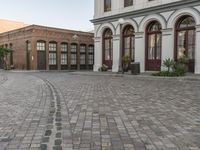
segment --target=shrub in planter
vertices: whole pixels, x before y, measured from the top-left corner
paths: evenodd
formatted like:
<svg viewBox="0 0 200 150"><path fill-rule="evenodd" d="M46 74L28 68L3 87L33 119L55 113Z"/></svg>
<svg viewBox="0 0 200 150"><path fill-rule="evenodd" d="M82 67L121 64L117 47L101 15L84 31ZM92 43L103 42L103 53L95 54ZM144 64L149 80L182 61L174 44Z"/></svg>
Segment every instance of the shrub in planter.
<svg viewBox="0 0 200 150"><path fill-rule="evenodd" d="M123 63L123 71L126 72L128 71L130 62L130 57L127 55L125 55L125 57L124 55L122 59Z"/></svg>
<svg viewBox="0 0 200 150"><path fill-rule="evenodd" d="M170 59L168 59L164 60L163 64L167 69L167 71L161 71L157 73L151 74L154 76L167 76L171 77L180 76L184 76L187 71L187 68L188 60L185 56L180 58L175 62L174 60Z"/></svg>

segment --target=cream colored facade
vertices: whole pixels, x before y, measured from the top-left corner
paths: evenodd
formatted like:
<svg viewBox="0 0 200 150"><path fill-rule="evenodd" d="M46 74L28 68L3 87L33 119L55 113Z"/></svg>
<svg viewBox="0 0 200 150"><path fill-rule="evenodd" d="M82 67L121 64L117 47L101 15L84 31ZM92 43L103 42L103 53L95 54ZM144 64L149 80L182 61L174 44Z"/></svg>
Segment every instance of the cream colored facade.
<svg viewBox="0 0 200 150"><path fill-rule="evenodd" d="M190 16L194 18L195 22L195 37L196 41L195 46L195 62L194 71L196 74L200 74L200 41L200 22L200 0L154 0L150 1L146 0L133 0L133 6L128 7L124 7L124 0L112 0L111 11L104 12L104 0L95 0L95 12L93 21L95 28L95 60L94 71L98 71L98 68L103 64L102 60L103 42L103 35L104 31L108 28L112 30L113 36L113 55L112 72L119 72L120 60L120 43L121 39L120 32L120 27L119 19L123 18L122 30L127 25L132 25L134 29L135 33L135 61L140 63L141 71L144 72L146 71L145 67L145 63L146 29L148 24L152 21L156 20L161 24L162 28L162 46L161 63L165 58L170 58L174 59L175 35L176 30L175 27L176 23L180 17L185 16ZM164 69L162 65L160 69Z"/></svg>

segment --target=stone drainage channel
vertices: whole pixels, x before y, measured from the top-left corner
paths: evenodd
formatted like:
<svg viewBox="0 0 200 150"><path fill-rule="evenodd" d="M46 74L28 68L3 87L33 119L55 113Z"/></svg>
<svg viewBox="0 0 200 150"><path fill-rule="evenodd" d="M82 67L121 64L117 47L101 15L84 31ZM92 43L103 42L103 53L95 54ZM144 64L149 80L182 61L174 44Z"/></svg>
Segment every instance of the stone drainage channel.
<svg viewBox="0 0 200 150"><path fill-rule="evenodd" d="M62 150L62 124L61 107L61 103L59 95L53 85L47 81L45 81L45 82L50 89L52 96L51 94L52 99L51 99L48 117L47 121L46 130L43 137L41 145L41 150Z"/></svg>

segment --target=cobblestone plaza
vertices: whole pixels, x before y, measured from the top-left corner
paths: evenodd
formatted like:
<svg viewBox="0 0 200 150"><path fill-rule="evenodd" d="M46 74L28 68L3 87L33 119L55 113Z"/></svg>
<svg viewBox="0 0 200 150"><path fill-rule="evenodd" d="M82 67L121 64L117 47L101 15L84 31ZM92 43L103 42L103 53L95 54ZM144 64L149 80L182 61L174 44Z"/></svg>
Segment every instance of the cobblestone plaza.
<svg viewBox="0 0 200 150"><path fill-rule="evenodd" d="M87 74L76 74L72 72L11 72L0 72L0 150L99 150L200 150L200 80L182 80L176 79L133 76L123 76L111 75L103 76Z"/></svg>

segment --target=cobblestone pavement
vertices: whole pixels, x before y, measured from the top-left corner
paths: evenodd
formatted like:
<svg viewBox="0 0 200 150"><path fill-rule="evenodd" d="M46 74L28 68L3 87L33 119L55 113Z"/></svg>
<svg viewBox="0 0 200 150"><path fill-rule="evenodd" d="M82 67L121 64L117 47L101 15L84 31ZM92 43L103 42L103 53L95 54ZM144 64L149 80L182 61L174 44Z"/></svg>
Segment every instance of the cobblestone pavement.
<svg viewBox="0 0 200 150"><path fill-rule="evenodd" d="M0 149L11 150L83 150L181 150L200 150L200 81L189 81L185 80L179 81L176 79L157 79L149 77L140 77L100 76L83 75L68 73L59 73L52 72L48 73L12 73L5 74L3 78L0 77Z"/></svg>

